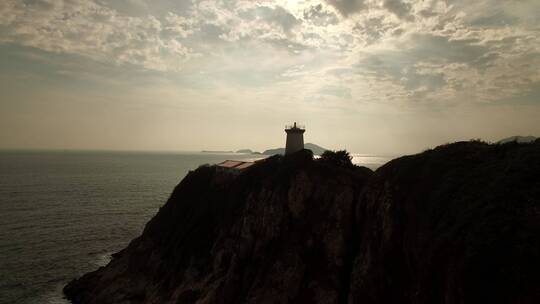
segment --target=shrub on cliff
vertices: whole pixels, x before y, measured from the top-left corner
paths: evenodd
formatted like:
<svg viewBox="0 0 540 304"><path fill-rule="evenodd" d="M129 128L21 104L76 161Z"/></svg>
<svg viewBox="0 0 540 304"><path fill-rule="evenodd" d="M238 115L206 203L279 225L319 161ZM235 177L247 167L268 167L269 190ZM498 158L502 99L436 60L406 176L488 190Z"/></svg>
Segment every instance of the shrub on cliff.
<svg viewBox="0 0 540 304"><path fill-rule="evenodd" d="M354 166L351 160L352 160L352 156L345 150L334 151L326 150L321 156L319 160L320 162L335 166L341 167L345 167L349 168Z"/></svg>

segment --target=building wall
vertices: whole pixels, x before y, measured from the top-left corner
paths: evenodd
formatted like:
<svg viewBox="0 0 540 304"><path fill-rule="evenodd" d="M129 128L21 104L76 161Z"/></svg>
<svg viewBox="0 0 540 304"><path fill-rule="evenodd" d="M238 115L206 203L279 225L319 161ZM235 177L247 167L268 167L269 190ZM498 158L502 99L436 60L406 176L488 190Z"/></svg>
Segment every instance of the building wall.
<svg viewBox="0 0 540 304"><path fill-rule="evenodd" d="M285 155L290 154L301 150L304 148L303 131L301 132L287 132L286 146L286 150Z"/></svg>

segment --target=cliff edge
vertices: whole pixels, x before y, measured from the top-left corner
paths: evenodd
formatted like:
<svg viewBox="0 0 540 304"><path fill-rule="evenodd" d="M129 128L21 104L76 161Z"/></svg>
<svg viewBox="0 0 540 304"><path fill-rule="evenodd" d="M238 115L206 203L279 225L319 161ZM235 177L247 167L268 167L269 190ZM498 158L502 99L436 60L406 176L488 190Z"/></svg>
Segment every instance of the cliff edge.
<svg viewBox="0 0 540 304"><path fill-rule="evenodd" d="M289 157L273 156L239 173L213 166L203 167L189 173L175 189L168 201L147 225L142 235L131 242L128 247L116 254L108 265L71 282L64 288L65 295L74 303L396 303L540 303L540 178L540 141L528 144L489 145L477 142L464 142L447 145L419 154L396 159L375 171L341 162L316 160L305 150Z"/></svg>

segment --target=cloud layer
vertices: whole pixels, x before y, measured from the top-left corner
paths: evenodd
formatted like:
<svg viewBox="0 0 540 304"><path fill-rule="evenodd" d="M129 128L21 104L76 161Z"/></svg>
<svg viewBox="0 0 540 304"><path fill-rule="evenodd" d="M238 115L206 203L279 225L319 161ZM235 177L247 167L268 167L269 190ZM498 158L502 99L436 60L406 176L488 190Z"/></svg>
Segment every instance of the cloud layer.
<svg viewBox="0 0 540 304"><path fill-rule="evenodd" d="M345 107L368 103L395 103L399 104L480 102L486 103L510 100L536 90L540 82L540 21L540 2L532 0L510 1L483 0L474 2L464 1L427 0L423 1L385 0L268 1L221 0L184 2L176 5L168 1L145 1L39 0L31 1L8 0L0 2L0 43L34 48L53 53L80 56L121 68L127 66L165 73L164 77L189 78L194 89L201 85L217 87L241 87L252 90L254 94L271 94L277 90L291 93L297 101L315 100Z"/></svg>

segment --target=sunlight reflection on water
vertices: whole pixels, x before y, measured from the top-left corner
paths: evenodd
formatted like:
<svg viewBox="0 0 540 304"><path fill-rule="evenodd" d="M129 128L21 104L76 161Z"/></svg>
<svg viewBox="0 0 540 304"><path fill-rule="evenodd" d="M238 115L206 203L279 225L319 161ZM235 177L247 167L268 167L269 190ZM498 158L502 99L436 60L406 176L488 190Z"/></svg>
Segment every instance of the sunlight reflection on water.
<svg viewBox="0 0 540 304"><path fill-rule="evenodd" d="M394 158L395 157L389 156L378 156L367 154L351 154L353 164L367 167L373 170L374 170L383 165Z"/></svg>
<svg viewBox="0 0 540 304"><path fill-rule="evenodd" d="M70 280L109 262L111 253L116 252L126 246L130 240L140 234L144 225L164 203L174 187L187 172L205 163L213 164L229 159L252 161L267 157L263 155L194 153L160 154L105 152L1 152L0 157L0 258L0 303L32 304L36 303L67 304L60 290ZM351 154L353 163L375 170L392 158L365 154Z"/></svg>

